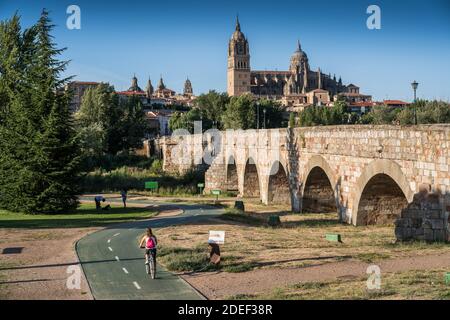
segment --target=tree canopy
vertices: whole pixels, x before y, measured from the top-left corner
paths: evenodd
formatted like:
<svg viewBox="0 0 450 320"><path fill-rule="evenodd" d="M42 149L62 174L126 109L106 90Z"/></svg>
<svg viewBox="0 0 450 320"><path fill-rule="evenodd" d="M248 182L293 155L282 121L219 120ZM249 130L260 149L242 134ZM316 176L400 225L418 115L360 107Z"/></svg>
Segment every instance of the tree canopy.
<svg viewBox="0 0 450 320"><path fill-rule="evenodd" d="M258 127L257 122L259 118L259 128L278 128L284 126L283 112L279 104L268 99L257 100L249 94L233 97L232 97L227 105L226 109L222 116L222 121L224 129L254 129ZM259 110L259 117L257 115Z"/></svg>
<svg viewBox="0 0 450 320"><path fill-rule="evenodd" d="M22 32L19 16L15 15L10 19L0 23L0 137L0 150L0 182L0 208L29 213L54 213L74 209L77 205L78 184L81 173L81 160L79 147L76 141L72 117L69 110L70 96L61 88L70 79L60 77L67 65L67 61L61 61L57 58L64 49L57 49L51 34L53 27L47 11L43 10L38 22Z"/></svg>
<svg viewBox="0 0 450 320"><path fill-rule="evenodd" d="M105 154L116 155L119 153L124 153L128 154L130 150L136 149L142 147L144 137L149 128L145 116L143 106L139 98L133 96L121 100L115 92L113 87L106 83L102 83L93 88L88 88L83 96L80 109L76 114L79 137L84 154L89 157L99 157Z"/></svg>

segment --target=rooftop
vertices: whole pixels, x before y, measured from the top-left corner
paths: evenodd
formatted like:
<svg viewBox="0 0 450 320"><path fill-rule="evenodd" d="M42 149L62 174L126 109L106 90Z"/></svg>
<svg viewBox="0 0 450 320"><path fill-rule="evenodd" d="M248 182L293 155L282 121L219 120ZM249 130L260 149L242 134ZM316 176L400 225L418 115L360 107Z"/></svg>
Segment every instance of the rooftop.
<svg viewBox="0 0 450 320"><path fill-rule="evenodd" d="M131 96L134 95L144 95L144 96L147 94L143 91L122 91L120 92L115 92L119 95Z"/></svg>
<svg viewBox="0 0 450 320"><path fill-rule="evenodd" d="M385 100L382 102L386 105L408 105L411 104L400 100Z"/></svg>

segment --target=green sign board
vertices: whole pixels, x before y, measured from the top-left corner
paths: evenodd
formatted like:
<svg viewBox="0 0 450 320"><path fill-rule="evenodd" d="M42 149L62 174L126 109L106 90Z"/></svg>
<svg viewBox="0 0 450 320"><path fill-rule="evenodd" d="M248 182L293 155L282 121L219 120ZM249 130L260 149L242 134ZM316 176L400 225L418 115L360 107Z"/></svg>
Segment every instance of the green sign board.
<svg viewBox="0 0 450 320"><path fill-rule="evenodd" d="M221 194L221 190L213 190L210 192L214 195L218 195L217 196Z"/></svg>
<svg viewBox="0 0 450 320"><path fill-rule="evenodd" d="M450 272L448 273L446 273L445 276L445 283L448 285L450 285Z"/></svg>
<svg viewBox="0 0 450 320"><path fill-rule="evenodd" d="M342 242L341 237L341 235L339 234L326 234L326 240L334 242Z"/></svg>
<svg viewBox="0 0 450 320"><path fill-rule="evenodd" d="M154 181L147 181L149 182L145 182L145 189L158 189L158 182Z"/></svg>
<svg viewBox="0 0 450 320"><path fill-rule="evenodd" d="M204 183L198 183L197 187L202 188L204 188Z"/></svg>

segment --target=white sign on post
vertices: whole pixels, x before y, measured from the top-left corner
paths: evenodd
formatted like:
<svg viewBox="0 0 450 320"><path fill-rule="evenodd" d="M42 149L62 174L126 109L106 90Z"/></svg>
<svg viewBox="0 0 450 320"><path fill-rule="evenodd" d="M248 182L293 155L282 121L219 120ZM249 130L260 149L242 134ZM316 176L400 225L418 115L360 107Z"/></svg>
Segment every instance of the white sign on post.
<svg viewBox="0 0 450 320"><path fill-rule="evenodd" d="M208 243L223 244L224 244L225 236L225 231L209 231L209 236Z"/></svg>

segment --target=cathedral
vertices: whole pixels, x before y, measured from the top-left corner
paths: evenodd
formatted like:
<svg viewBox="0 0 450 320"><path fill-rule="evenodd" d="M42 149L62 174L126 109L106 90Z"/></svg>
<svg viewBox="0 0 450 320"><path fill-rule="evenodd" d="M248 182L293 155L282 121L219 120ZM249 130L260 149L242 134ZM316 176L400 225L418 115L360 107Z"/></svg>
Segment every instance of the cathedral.
<svg viewBox="0 0 450 320"><path fill-rule="evenodd" d="M352 85L344 86L340 77L338 81L335 76L331 77L331 74L323 74L319 67L317 71L311 70L307 54L302 50L300 42L297 43L297 47L290 60L289 71L257 71L251 70L250 63L250 53L248 41L241 30L239 21L237 18L235 30L229 42L228 51L227 82L227 91L230 96L236 96L246 93L250 93L258 97L280 101L284 106L323 105L329 105L339 94L346 98L351 97L351 102L367 102L371 100L371 96L363 95L359 93L359 87Z"/></svg>

